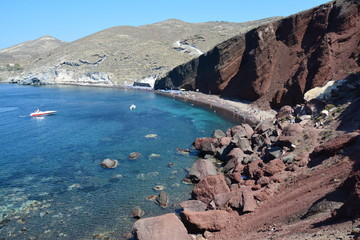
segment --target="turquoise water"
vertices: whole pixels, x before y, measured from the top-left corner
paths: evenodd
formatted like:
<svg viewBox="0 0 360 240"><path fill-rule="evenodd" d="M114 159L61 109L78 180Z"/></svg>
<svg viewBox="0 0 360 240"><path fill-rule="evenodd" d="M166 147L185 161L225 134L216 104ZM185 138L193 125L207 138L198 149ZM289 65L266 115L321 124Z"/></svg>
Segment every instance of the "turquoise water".
<svg viewBox="0 0 360 240"><path fill-rule="evenodd" d="M36 87L0 84L0 230L0 239L126 239L123 234L131 232L131 227L135 220L130 217L131 208L138 205L146 212L144 218L178 210L178 202L188 200L193 186L183 184L181 180L186 176L185 168L190 167L196 159L196 153L180 154L176 148L189 148L196 137L211 135L214 129L228 129L232 124L211 112L150 92L101 88L73 87ZM170 197L170 206L164 210L146 197L159 193L152 188L157 185L163 185ZM41 118L30 118L29 114L36 108L43 110L56 110L58 114ZM114 169L103 169L99 164L105 158L117 159L120 165ZM141 157L135 160L129 160L128 155L132 152L141 152ZM146 134L157 134L157 138L146 138ZM132 103L138 107L132 112L129 108ZM160 155L159 157L150 157L152 153ZM169 163L173 163L174 167L168 167Z"/></svg>

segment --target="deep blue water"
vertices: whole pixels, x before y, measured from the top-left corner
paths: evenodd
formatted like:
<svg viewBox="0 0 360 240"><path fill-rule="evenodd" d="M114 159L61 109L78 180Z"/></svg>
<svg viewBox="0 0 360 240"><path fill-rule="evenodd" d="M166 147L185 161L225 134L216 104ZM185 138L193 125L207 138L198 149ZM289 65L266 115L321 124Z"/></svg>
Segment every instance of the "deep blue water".
<svg viewBox="0 0 360 240"><path fill-rule="evenodd" d="M211 112L150 92L102 88L72 87L36 87L0 84L0 239L91 239L98 234L103 234L111 239L123 239L123 234L131 232L131 227L135 220L130 217L131 208L138 205L146 212L144 218L178 210L178 202L188 200L193 186L183 184L182 180L186 175L184 168L190 167L196 159L195 154L179 154L176 148L189 148L196 137L210 136L215 129L228 129L232 124ZM163 185L170 197L170 206L164 210L153 201L148 201L147 197L159 193L152 188L157 185ZM43 110L56 110L58 114L41 118L30 118L29 114L36 108ZM114 169L104 169L98 164L105 158L117 159L120 165ZM128 155L132 152L141 152L141 157L135 160L129 160ZM157 138L145 138L146 134L157 134ZM138 107L132 112L129 108L132 103ZM161 157L148 157L154 153ZM168 163L173 163L174 167L169 167Z"/></svg>

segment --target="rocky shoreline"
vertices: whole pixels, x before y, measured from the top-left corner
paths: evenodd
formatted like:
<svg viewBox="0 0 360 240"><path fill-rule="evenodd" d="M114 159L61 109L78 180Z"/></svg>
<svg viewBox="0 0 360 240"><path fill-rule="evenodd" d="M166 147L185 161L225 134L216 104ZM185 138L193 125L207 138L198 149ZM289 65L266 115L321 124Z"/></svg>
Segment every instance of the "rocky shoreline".
<svg viewBox="0 0 360 240"><path fill-rule="evenodd" d="M295 107L285 106L280 109L274 118L250 106L244 112L251 115L253 121L246 121L242 118L237 118L239 124L225 131L215 130L213 136L194 139L194 146L200 153L199 158L189 170L188 178L183 180L195 184L191 199L180 204L182 211L179 218L174 214L168 214L157 217L141 219L133 225L133 233L140 240L155 239L240 239L268 239L269 235L275 237L283 234L288 240L290 235L299 239L314 232L312 225L323 221L335 221L346 216L347 206L342 206L343 198L334 202L325 197L340 188L351 172L357 157L356 152L360 133L356 128L350 131L335 130L350 104L340 99L353 96L347 92L339 99L339 92L333 91L332 100L338 103L334 106L331 101L314 100ZM212 109L218 113L222 110L235 116L242 113L225 101L214 96L190 92L167 92L160 93L195 105ZM353 232L336 231L335 235L342 236L349 234L355 237L354 222L345 221L344 226ZM311 210L316 202L320 202L320 210ZM322 238L315 235L312 239L328 239L329 236ZM358 194L352 197L356 203ZM179 232L174 233L173 228L179 229ZM317 231L322 232L327 227L322 228ZM354 96L359 97L359 91ZM353 210L353 203L349 204Z"/></svg>

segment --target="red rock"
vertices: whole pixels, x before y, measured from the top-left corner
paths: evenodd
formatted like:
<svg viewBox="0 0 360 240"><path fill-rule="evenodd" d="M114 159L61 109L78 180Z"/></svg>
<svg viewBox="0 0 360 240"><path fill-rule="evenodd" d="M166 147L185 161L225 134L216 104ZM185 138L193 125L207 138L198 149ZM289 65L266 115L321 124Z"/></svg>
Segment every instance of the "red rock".
<svg viewBox="0 0 360 240"><path fill-rule="evenodd" d="M250 163L245 166L244 171L245 175L252 179L256 179L255 180L263 176L263 172L262 167L263 169L264 164L262 160L257 160Z"/></svg>
<svg viewBox="0 0 360 240"><path fill-rule="evenodd" d="M225 193L230 192L230 190L226 182L223 174L219 174L215 176L209 176L205 178L198 183L197 183L192 192L192 195L193 199L200 200L208 204L213 200L214 196L221 193Z"/></svg>
<svg viewBox="0 0 360 240"><path fill-rule="evenodd" d="M245 167L245 165L241 164L237 164L233 171L234 172L241 172L239 173L243 172L243 170Z"/></svg>
<svg viewBox="0 0 360 240"><path fill-rule="evenodd" d="M206 231L219 231L225 228L228 223L229 219L229 215L226 211L220 210L210 210L212 211L194 212L186 211L182 212L182 218L185 224L190 231L199 232ZM162 238L165 239L172 239L170 238ZM156 239L162 239L160 238L153 238Z"/></svg>
<svg viewBox="0 0 360 240"><path fill-rule="evenodd" d="M223 146L228 146L231 142L231 137L224 137L220 139L220 145Z"/></svg>
<svg viewBox="0 0 360 240"><path fill-rule="evenodd" d="M179 240L190 240L187 230L183 224L179 219L173 212L169 214L162 215L156 217L146 218L136 221L133 226L133 232L136 237L140 240L166 239Z"/></svg>
<svg viewBox="0 0 360 240"><path fill-rule="evenodd" d="M228 155L229 157L239 159L237 158L242 158L244 155L244 153L240 148L236 147L232 149Z"/></svg>
<svg viewBox="0 0 360 240"><path fill-rule="evenodd" d="M242 191L243 201L243 212L251 212L255 211L255 210L257 206L256 202L254 198L253 191L250 189L246 187L240 189L244 190Z"/></svg>
<svg viewBox="0 0 360 240"><path fill-rule="evenodd" d="M216 209L220 209L224 207L227 204L231 197L231 192L227 192L227 193L216 194L213 199Z"/></svg>
<svg viewBox="0 0 360 240"><path fill-rule="evenodd" d="M244 184L246 186L250 186L251 187L255 185L256 181L251 179L247 180L246 180Z"/></svg>
<svg viewBox="0 0 360 240"><path fill-rule="evenodd" d="M233 190L231 192L231 197L229 201L228 202L229 206L235 209L242 209L243 207L243 190L241 188L237 188L239 189Z"/></svg>
<svg viewBox="0 0 360 240"><path fill-rule="evenodd" d="M284 105L294 106L298 103L302 103L304 92L314 87L322 86L330 80L344 79L351 72L360 72L360 67L358 59L360 52L358 45L360 39L359 28L360 16L359 12L360 1L332 1L315 8L295 14L277 21L262 25L248 32L243 36L239 35L220 44L210 51L200 57L174 69L166 76L156 82L155 89L186 86L190 89L198 89L205 92L210 91L215 94L220 94L225 97L233 97L253 101L265 108L270 105L274 108L279 108Z"/></svg>
<svg viewBox="0 0 360 240"><path fill-rule="evenodd" d="M215 167L211 161L206 159L198 159L193 165L189 172L190 179L194 182L197 182L208 176L210 176L217 175L217 171Z"/></svg>
<svg viewBox="0 0 360 240"><path fill-rule="evenodd" d="M269 183L270 185L271 179L268 177L262 176L264 177L259 178L256 182L258 184L262 186L263 187L268 185Z"/></svg>
<svg viewBox="0 0 360 240"><path fill-rule="evenodd" d="M216 149L219 145L218 140L215 138L208 138L204 137L206 138L196 138L194 144L195 148L200 151L211 154L214 154L216 150Z"/></svg>
<svg viewBox="0 0 360 240"><path fill-rule="evenodd" d="M230 178L233 182L238 183L242 182L243 180L241 174L238 172L232 172L234 173L229 173L225 175Z"/></svg>
<svg viewBox="0 0 360 240"><path fill-rule="evenodd" d="M273 159L275 160L271 160L268 164L267 163L263 169L265 175L271 176L277 173L281 172L285 170L286 166L282 161L283 160L277 159Z"/></svg>

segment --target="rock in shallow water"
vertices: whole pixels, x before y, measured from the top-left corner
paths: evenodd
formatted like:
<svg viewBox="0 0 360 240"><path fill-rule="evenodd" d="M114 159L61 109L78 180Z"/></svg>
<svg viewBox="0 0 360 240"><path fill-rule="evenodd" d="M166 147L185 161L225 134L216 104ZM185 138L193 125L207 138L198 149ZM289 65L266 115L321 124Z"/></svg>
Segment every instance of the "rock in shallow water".
<svg viewBox="0 0 360 240"><path fill-rule="evenodd" d="M131 214L131 216L135 218L140 218L144 215L144 211L139 207L141 206L136 206L132 209Z"/></svg>
<svg viewBox="0 0 360 240"><path fill-rule="evenodd" d="M100 165L104 168L116 168L118 165L118 161L116 160L112 160L114 159L106 158L108 159L104 159Z"/></svg>
<svg viewBox="0 0 360 240"><path fill-rule="evenodd" d="M169 198L166 192L164 191L160 191L159 195L156 198L157 203L163 208L166 208L167 207L169 202Z"/></svg>
<svg viewBox="0 0 360 240"><path fill-rule="evenodd" d="M130 160L134 160L140 157L141 153L139 152L133 152L129 154L129 158Z"/></svg>

